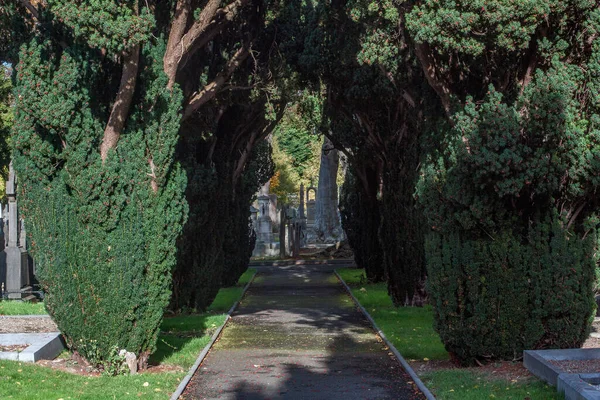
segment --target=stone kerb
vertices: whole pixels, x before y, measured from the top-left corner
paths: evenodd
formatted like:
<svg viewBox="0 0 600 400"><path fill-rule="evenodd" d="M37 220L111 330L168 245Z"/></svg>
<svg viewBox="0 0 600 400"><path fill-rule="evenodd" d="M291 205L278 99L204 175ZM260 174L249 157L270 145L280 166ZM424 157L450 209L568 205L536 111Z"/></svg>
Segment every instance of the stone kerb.
<svg viewBox="0 0 600 400"><path fill-rule="evenodd" d="M0 359L27 362L35 362L42 359L55 359L65 347L61 334L58 332L51 332L49 333L12 333L0 334L0 345L6 346L19 345L28 345L24 350L19 352L15 351L6 351L0 352Z"/></svg>
<svg viewBox="0 0 600 400"><path fill-rule="evenodd" d="M566 400L600 400L600 390L598 386L600 383L600 373L594 373L592 374L559 374L557 382L557 391L564 394Z"/></svg>
<svg viewBox="0 0 600 400"><path fill-rule="evenodd" d="M558 366L552 363L552 361L567 361L590 360L600 359L600 348L595 348L591 349L575 349L553 350L528 350L523 352L523 361L524 365L528 370L539 378L556 387L559 393L564 393L566 400L600 400L600 381L600 373L581 374L579 373L567 373Z"/></svg>
<svg viewBox="0 0 600 400"><path fill-rule="evenodd" d="M552 385L556 387L559 374L565 372L549 361L580 360L600 359L600 348L596 349L575 349L553 350L528 350L524 351L523 363L526 368L535 375Z"/></svg>

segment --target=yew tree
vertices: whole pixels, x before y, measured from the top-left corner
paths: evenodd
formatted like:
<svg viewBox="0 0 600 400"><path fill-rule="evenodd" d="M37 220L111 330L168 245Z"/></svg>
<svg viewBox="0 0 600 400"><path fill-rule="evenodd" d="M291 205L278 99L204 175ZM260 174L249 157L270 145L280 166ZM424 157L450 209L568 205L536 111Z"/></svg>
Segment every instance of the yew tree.
<svg viewBox="0 0 600 400"><path fill-rule="evenodd" d="M600 154L599 108L600 12L596 1L582 0L566 1L540 0L520 2L494 1L459 2L419 0L405 17L406 28L414 42L415 52L428 82L442 105L439 118L427 133L427 149L417 193L428 222L426 241L428 285L435 311L437 329L447 349L463 364L498 358L512 359L526 349L577 347L586 339L594 307L592 288L596 261Z"/></svg>
<svg viewBox="0 0 600 400"><path fill-rule="evenodd" d="M155 346L163 313L171 298L172 274L176 265L176 244L188 215L188 202L185 197L186 183L191 177L183 156L175 157L180 135L204 134L192 128L194 118L209 118L215 126L229 105L225 92L250 91L246 86L256 87L247 79L258 30L263 2L255 0L151 1L126 0L117 3L111 0L73 1L55 0L21 1L11 9L12 32L22 32L20 52L14 58L16 111L13 144L14 161L19 179L20 202L28 227L32 252L37 262L39 279L46 294L46 306L71 348L98 365L121 348L137 354L139 367L144 367ZM242 177L258 136L252 129L239 133L247 153L234 159L236 174ZM229 85L238 70L245 71L237 79L245 85ZM199 67L198 59L217 53L210 62ZM260 103L263 96L260 91L252 100ZM192 216L196 204L189 202Z"/></svg>

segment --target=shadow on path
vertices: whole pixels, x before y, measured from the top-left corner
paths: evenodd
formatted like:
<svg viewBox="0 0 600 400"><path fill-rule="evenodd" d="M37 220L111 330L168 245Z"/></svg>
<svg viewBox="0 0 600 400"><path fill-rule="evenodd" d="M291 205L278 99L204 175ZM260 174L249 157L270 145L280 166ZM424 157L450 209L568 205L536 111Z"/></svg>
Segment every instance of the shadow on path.
<svg viewBox="0 0 600 400"><path fill-rule="evenodd" d="M345 399L420 399L424 398L379 338L375 335L367 321L354 305L329 268L312 268L308 266L296 266L292 268L277 268L263 269L217 343L190 382L182 397L186 399Z"/></svg>

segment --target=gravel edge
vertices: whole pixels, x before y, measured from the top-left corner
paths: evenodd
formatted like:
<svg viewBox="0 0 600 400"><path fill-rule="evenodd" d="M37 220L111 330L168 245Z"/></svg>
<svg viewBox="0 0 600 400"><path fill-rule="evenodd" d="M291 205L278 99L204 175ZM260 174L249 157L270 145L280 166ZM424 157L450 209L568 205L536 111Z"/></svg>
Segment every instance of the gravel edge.
<svg viewBox="0 0 600 400"><path fill-rule="evenodd" d="M338 279L352 299L356 305L370 322L375 331L382 339L394 354L398 361L404 369L411 377L417 386L428 400L437 400L410 366L391 342L387 338L381 330L368 312L359 302L352 292L350 288L338 273L336 270L334 272Z"/></svg>

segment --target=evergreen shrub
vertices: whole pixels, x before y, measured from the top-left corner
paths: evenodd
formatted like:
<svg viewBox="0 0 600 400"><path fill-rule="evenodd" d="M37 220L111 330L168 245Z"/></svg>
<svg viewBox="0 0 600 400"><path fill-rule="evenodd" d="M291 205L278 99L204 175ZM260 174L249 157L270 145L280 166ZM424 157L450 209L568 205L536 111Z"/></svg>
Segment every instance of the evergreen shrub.
<svg viewBox="0 0 600 400"><path fill-rule="evenodd" d="M431 229L426 235L426 259L429 291L435 310L435 326L448 350L462 363L467 364L480 360L520 358L523 349L568 348L580 346L586 338L595 305L593 297L597 241L598 205L597 193L599 181L600 138L595 107L589 107L587 116L580 108L581 90L587 77L579 73L579 67L555 60L547 71L538 70L532 82L518 97L505 97L490 86L486 96L478 103L467 97L463 110L455 114L452 127L440 128L431 139L440 144L424 161L416 194Z"/></svg>
<svg viewBox="0 0 600 400"><path fill-rule="evenodd" d="M380 243L378 233L381 221L380 210L380 202L376 197L376 193L368 194L358 180L349 167L346 172L346 176L340 192L340 202L339 207L342 226L346 235L348 243L353 252L355 262L360 268L364 268L368 281L374 283L384 281L385 277L383 265L383 254Z"/></svg>
<svg viewBox="0 0 600 400"><path fill-rule="evenodd" d="M510 360L519 359L526 349L579 348L588 336L590 319L595 303L590 295L594 279L595 260L593 256L594 243L591 236L582 241L572 237L569 232L563 229L556 215L535 220L524 239L510 231L494 233L494 237L473 238L461 232L435 233L428 235L426 242L428 277L428 289L435 312L435 327L447 349L461 363L470 364L478 360L506 359Z"/></svg>
<svg viewBox="0 0 600 400"><path fill-rule="evenodd" d="M162 71L163 45L147 45L142 52L138 87L126 128L118 144L103 164L99 149L105 126L107 106L112 100L104 91L117 83L121 75L95 51L75 45L64 50L46 40L34 39L23 47L17 72L15 129L13 138L15 167L18 177L19 200L30 238L30 247L37 264L37 276L46 294L45 303L48 311L63 334L69 347L84 357L99 362L108 360L116 347L135 353L142 368L154 350L164 310L170 298L171 273L175 263L175 243L186 217L187 205L183 196L186 181L182 170L172 159L178 135L182 97L179 90L165 91L167 80ZM149 159L153 160L156 192L152 188ZM93 353L86 344L94 341Z"/></svg>

